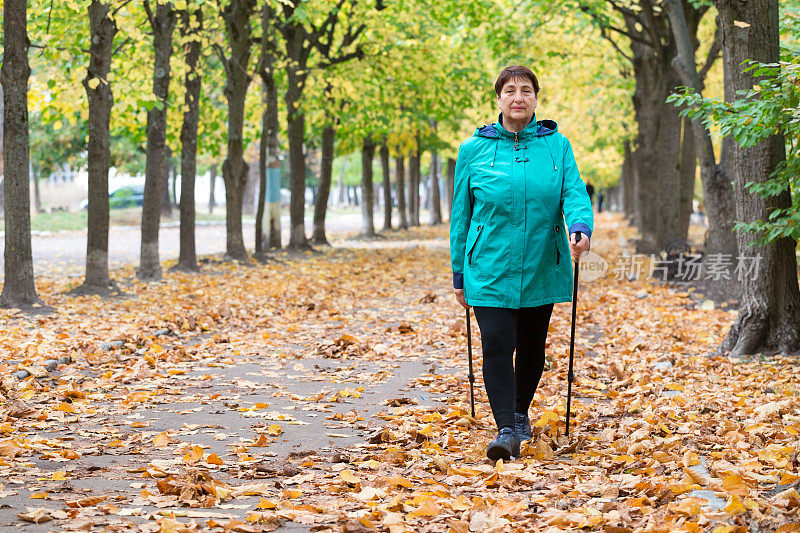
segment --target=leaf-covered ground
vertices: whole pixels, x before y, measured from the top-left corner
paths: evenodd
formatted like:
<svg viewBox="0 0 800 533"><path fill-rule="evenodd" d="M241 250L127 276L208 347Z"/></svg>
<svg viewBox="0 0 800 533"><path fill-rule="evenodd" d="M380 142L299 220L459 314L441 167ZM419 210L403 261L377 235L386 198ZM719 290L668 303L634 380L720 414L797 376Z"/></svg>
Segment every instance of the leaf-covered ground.
<svg viewBox="0 0 800 533"><path fill-rule="evenodd" d="M396 233L375 242L349 241L317 254L280 254L263 266L238 265L209 260L199 274L169 273L161 284L139 284L130 268L115 272L125 296L110 300L62 295L74 280L54 278L39 281L39 291L55 313L31 318L6 311L0 317L0 526L3 530L184 531L476 531L592 529L614 531L800 531L798 360L784 355L745 361L710 356L734 317L734 311L701 310L692 295L680 288L617 280L612 267L633 233L613 215L600 215L592 247L613 264L608 276L580 287L572 431L564 437L567 362L571 304L556 305L548 339L548 367L531 409L535 437L517 460L492 464L483 453L495 430L480 377L480 340L474 319L477 417L470 418L464 313L451 296L446 228L424 228ZM45 361L72 360L49 373Z"/></svg>

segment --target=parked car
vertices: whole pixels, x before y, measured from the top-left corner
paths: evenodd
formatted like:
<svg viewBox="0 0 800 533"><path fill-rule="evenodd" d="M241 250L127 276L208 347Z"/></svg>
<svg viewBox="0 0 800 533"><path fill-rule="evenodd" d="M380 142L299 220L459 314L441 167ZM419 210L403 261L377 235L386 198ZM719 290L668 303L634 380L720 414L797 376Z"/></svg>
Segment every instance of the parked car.
<svg viewBox="0 0 800 533"><path fill-rule="evenodd" d="M125 208L129 207L142 206L143 202L144 189L144 185L132 185L118 188L109 194L109 204L110 208ZM84 199L80 204L80 209L84 210L88 208L88 199Z"/></svg>

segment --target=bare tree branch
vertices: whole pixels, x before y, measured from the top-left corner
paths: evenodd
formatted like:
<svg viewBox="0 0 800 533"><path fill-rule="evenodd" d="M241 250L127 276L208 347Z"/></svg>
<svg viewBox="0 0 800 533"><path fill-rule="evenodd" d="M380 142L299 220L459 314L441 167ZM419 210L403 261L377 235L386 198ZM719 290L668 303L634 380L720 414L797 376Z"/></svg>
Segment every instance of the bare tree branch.
<svg viewBox="0 0 800 533"><path fill-rule="evenodd" d="M603 31L610 30L625 36L634 41L639 42L648 46L653 47L655 43L653 43L640 34L638 35L626 30L605 22L602 18L592 11L586 6L582 6L581 9L595 21L601 29Z"/></svg>
<svg viewBox="0 0 800 533"><path fill-rule="evenodd" d="M627 7L620 4L614 0L606 0L608 4L610 4L614 10L618 11L621 15L632 17L638 17L639 15L637 12Z"/></svg>
<svg viewBox="0 0 800 533"><path fill-rule="evenodd" d="M627 60L631 62L633 61L633 57L623 51L615 41L608 34L605 28L601 27L600 29L601 35L605 40L607 40L618 53Z"/></svg>
<svg viewBox="0 0 800 533"><path fill-rule="evenodd" d="M351 52L339 56L331 59L328 61L315 65L313 68L320 69L326 69L334 65L348 61L352 59L359 58L363 57L364 54L362 48L358 47L357 49Z"/></svg>
<svg viewBox="0 0 800 533"><path fill-rule="evenodd" d="M125 0L119 5L117 7L111 14L112 16L116 16L116 14L126 6L132 0Z"/></svg>
<svg viewBox="0 0 800 533"><path fill-rule="evenodd" d="M117 47L113 49L112 54L112 56L115 56L129 44L133 41L131 37L126 37Z"/></svg>
<svg viewBox="0 0 800 533"><path fill-rule="evenodd" d="M143 2L143 6L149 20L149 21L151 28L155 28L155 23L156 25L155 19L151 10L149 0L144 0Z"/></svg>

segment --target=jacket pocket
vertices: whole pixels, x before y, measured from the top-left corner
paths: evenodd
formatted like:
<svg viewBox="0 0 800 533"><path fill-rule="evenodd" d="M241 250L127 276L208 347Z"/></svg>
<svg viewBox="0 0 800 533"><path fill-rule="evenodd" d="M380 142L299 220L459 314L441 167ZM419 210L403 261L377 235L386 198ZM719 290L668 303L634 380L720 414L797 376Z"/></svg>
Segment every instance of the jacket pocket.
<svg viewBox="0 0 800 533"><path fill-rule="evenodd" d="M483 224L477 226L476 231L477 229L477 234L475 240L470 248L468 252L468 263L471 267L474 264L473 259L473 254L476 247L480 239L483 229Z"/></svg>
<svg viewBox="0 0 800 533"><path fill-rule="evenodd" d="M558 244L560 239L561 229L559 225L555 225L553 231L555 251L555 264L558 265L560 264L561 255Z"/></svg>

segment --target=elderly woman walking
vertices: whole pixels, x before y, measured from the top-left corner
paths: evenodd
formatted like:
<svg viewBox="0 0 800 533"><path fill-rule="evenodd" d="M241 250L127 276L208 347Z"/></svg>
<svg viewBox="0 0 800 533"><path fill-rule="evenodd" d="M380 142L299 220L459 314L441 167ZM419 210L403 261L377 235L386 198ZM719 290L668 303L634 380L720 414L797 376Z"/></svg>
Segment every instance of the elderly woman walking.
<svg viewBox="0 0 800 533"><path fill-rule="evenodd" d="M494 86L500 111L498 122L480 128L460 146L456 166L454 198L451 215L450 243L454 293L459 303L466 308L473 307L481 333L483 353L483 378L499 434L487 447L487 456L493 460L519 455L520 441L532 438L528 411L544 368L546 336L554 303L572 301L572 271L567 252L576 260L588 248L593 226L593 213L586 186L580 177L569 141L559 132L553 120L537 121L534 113L540 88L535 73L523 66L509 66L501 72ZM567 240L564 221L571 237Z"/></svg>

